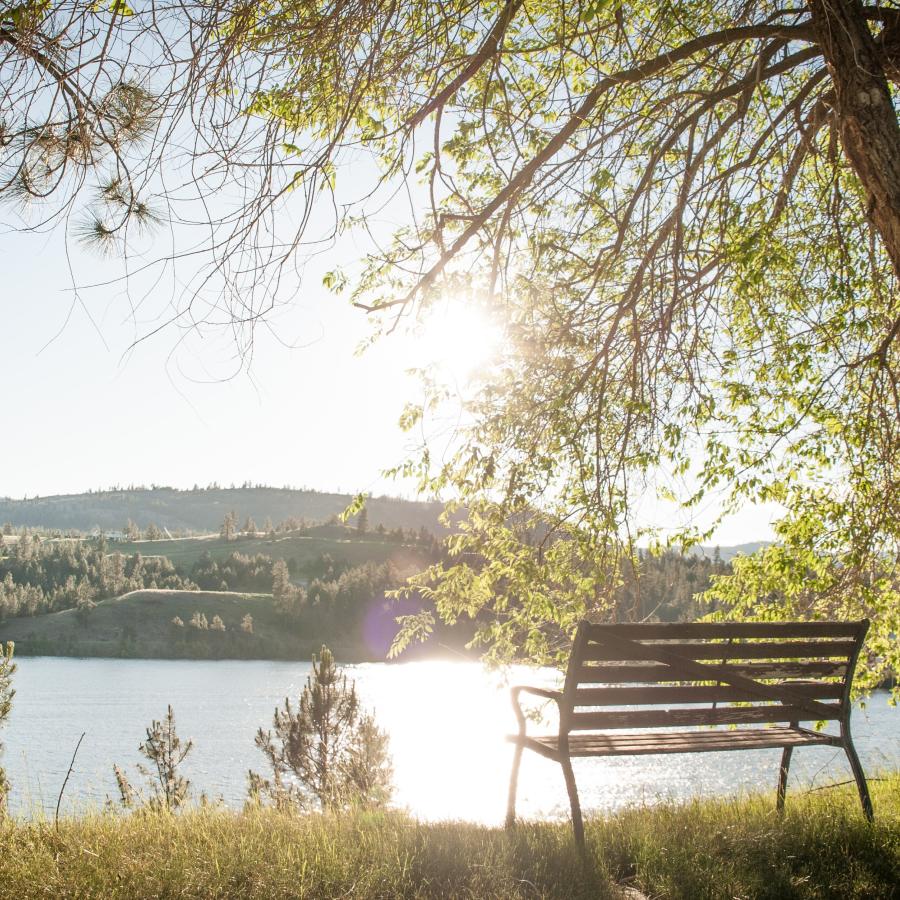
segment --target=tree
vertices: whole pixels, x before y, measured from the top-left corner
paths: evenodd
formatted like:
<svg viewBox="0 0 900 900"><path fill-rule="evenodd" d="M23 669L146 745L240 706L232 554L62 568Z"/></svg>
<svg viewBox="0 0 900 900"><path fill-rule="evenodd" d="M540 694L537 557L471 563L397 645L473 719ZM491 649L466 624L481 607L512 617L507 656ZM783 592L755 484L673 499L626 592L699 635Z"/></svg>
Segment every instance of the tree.
<svg viewBox="0 0 900 900"><path fill-rule="evenodd" d="M273 581L272 586L272 594L275 607L279 612L286 614L293 610L296 599L296 590L290 579L289 568L283 559L278 559L274 564L272 570Z"/></svg>
<svg viewBox="0 0 900 900"><path fill-rule="evenodd" d="M209 625L209 630L216 631L224 632L226 629L224 622L220 616L215 615L211 621Z"/></svg>
<svg viewBox="0 0 900 900"><path fill-rule="evenodd" d="M138 526L130 519L128 519L124 532L125 538L129 541L136 541L141 539L141 532Z"/></svg>
<svg viewBox="0 0 900 900"><path fill-rule="evenodd" d="M502 655L553 656L582 615L610 616L622 564L635 562L637 541L659 538L634 524L633 499L659 480L682 485L675 499L692 511L713 491L723 492L725 512L749 501L776 501L789 511L778 526L781 549L748 559L713 590L740 615L873 616L872 646L883 667L900 670L900 652L893 641L900 528L898 345L900 341L900 132L892 91L900 80L900 11L887 3L764 0L653 4L618 2L369 3L248 5L223 0L192 15L189 5L152 5L130 17L94 5L26 3L3 22L1 70L12 118L4 151L7 192L48 198L62 211L86 197L87 236L104 243L128 243L130 223L146 222L152 205L142 194L163 161L203 162L196 191L240 171L247 204L219 221L205 270L221 292L186 297L199 328L225 317L245 355L291 254L321 201L347 213L334 228L369 227L366 215L403 179L425 181L395 239L372 248L358 277L335 270L325 280L391 328L396 317L463 302L500 322L502 350L470 400L449 448L429 446L400 470L459 501L466 519L452 559L418 582L445 618L477 614L481 638ZM341 202L341 163L357 161L360 146L383 165L365 202ZM140 48L155 82L175 86L154 98L120 83L121 56ZM448 390L433 376L423 399L402 417L417 433ZM280 235L270 214L289 196L302 230ZM196 143L168 139L198 109ZM673 537L688 544L704 535L686 527ZM193 48L188 60L164 49L173 43ZM156 201L171 210L184 198L169 193ZM410 620L407 638L428 621ZM156 116L172 125L150 132Z"/></svg>
<svg viewBox="0 0 900 900"><path fill-rule="evenodd" d="M7 642L5 647L0 646L0 726L2 726L9 717L15 692L12 686L12 678L17 668L13 661L14 647L13 642ZM5 815L10 785L4 769L0 765L0 816ZM0 742L0 753L4 747Z"/></svg>
<svg viewBox="0 0 900 900"><path fill-rule="evenodd" d="M368 523L368 511L366 506L363 506L359 512L357 519L356 530L359 535L365 535L368 531L369 526Z"/></svg>
<svg viewBox="0 0 900 900"><path fill-rule="evenodd" d="M255 522L252 517L248 516L244 524L242 531L246 534L250 536L254 536L257 531L257 527Z"/></svg>
<svg viewBox="0 0 900 900"><path fill-rule="evenodd" d="M373 716L362 712L354 686L339 670L330 651L323 645L319 658L313 657L313 673L308 677L296 711L286 698L284 707L275 709L272 730L259 729L255 741L272 768L273 780L269 781L250 771L250 795L258 800L265 794L281 806L313 803L326 810L339 809L354 805L380 806L387 802L392 791L392 774L387 735L377 727Z"/></svg>
<svg viewBox="0 0 900 900"><path fill-rule="evenodd" d="M162 539L163 535L162 531L153 523L150 523L145 531L145 539L149 541L156 541Z"/></svg>
<svg viewBox="0 0 900 900"><path fill-rule="evenodd" d="M242 617L241 626L240 626L242 631L247 634L253 634L253 620L252 615L248 613Z"/></svg>
<svg viewBox="0 0 900 900"><path fill-rule="evenodd" d="M82 588L87 584L83 581L78 587L78 596L75 604L76 616L78 622L82 627L86 627L89 621L90 615L95 608L97 604L91 599L89 587L86 590Z"/></svg>
<svg viewBox="0 0 900 900"><path fill-rule="evenodd" d="M140 791L134 788L123 769L116 765L113 767L122 806L130 808L143 801L151 810L175 812L187 802L191 781L179 774L179 768L193 748L193 740L184 741L178 736L172 708L169 704L164 721L154 720L146 731L146 740L139 745L139 751L151 764L149 768L140 763L137 770L147 781L150 793L146 800Z"/></svg>
<svg viewBox="0 0 900 900"><path fill-rule="evenodd" d="M198 630L208 630L209 626L207 618L205 614L195 611L190 620L189 625Z"/></svg>
<svg viewBox="0 0 900 900"><path fill-rule="evenodd" d="M235 512L231 511L226 514L220 529L220 535L226 542L233 541L237 527L237 517Z"/></svg>

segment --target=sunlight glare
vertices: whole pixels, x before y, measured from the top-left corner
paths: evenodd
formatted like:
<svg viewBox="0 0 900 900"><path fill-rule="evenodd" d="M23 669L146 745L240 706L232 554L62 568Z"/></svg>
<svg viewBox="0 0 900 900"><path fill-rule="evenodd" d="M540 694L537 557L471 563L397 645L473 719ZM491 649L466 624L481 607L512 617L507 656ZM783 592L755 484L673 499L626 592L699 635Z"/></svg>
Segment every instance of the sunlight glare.
<svg viewBox="0 0 900 900"><path fill-rule="evenodd" d="M408 332L415 365L434 369L443 376L459 382L467 382L481 376L496 360L501 348L502 329L484 308L466 304L460 299L446 301L429 309L421 321Z"/></svg>

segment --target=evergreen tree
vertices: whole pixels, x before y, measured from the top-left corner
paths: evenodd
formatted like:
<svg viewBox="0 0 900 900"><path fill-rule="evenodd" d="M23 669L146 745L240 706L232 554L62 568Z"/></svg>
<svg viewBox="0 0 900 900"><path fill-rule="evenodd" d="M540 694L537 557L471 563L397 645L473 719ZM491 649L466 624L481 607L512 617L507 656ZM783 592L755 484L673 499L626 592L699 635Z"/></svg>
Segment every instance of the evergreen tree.
<svg viewBox="0 0 900 900"><path fill-rule="evenodd" d="M139 752L151 763L150 768L139 763L138 770L147 780L150 793L145 802L148 807L156 811L174 812L183 806L187 800L191 782L179 774L179 768L193 748L193 740L184 741L178 736L172 706L168 705L165 719L161 721L154 720L146 731L146 740L139 745ZM126 807L134 807L142 798L141 792L133 787L123 769L115 765L113 767L122 805Z"/></svg>
<svg viewBox="0 0 900 900"><path fill-rule="evenodd" d="M252 536L256 534L257 530L257 526L253 518L249 514L245 521L243 528L243 532L248 535Z"/></svg>
<svg viewBox="0 0 900 900"><path fill-rule="evenodd" d="M160 540L163 536L162 531L153 522L146 528L145 535L146 540L151 541Z"/></svg>
<svg viewBox="0 0 900 900"><path fill-rule="evenodd" d="M251 614L245 614L242 619L241 624L241 630L248 634L253 634L253 619Z"/></svg>
<svg viewBox="0 0 900 900"><path fill-rule="evenodd" d="M78 598L75 605L76 613L76 617L79 623L82 627L87 626L91 612L95 609L96 604L91 598L89 594L85 591L79 591L80 596Z"/></svg>
<svg viewBox="0 0 900 900"><path fill-rule="evenodd" d="M330 651L323 645L319 658L313 657L313 674L308 678L296 711L285 699L284 708L275 709L272 730L259 729L255 741L273 769L272 781L250 772L250 794L259 800L264 793L280 805L315 805L322 809L339 809L354 805L379 806L387 802L391 794L393 773L389 755L387 735L377 727L373 716L362 712L353 682L349 682L337 667Z"/></svg>
<svg viewBox="0 0 900 900"><path fill-rule="evenodd" d="M237 526L237 517L235 512L231 511L225 515L220 531L220 536L227 541L233 541Z"/></svg>
<svg viewBox="0 0 900 900"><path fill-rule="evenodd" d="M128 519L124 532L126 539L133 542L139 540L141 536L141 532L137 524L130 519Z"/></svg>
<svg viewBox="0 0 900 900"><path fill-rule="evenodd" d="M366 506L363 506L358 515L357 522L357 533L363 535L367 533L369 528L369 523L368 510Z"/></svg>
<svg viewBox="0 0 900 900"><path fill-rule="evenodd" d="M215 615L212 620L209 626L209 630L224 632L226 629L224 622L219 615Z"/></svg>
<svg viewBox="0 0 900 900"><path fill-rule="evenodd" d="M272 594L275 607L279 612L288 613L293 610L295 599L295 589L291 582L288 566L282 558L274 562L272 573L273 577L272 588Z"/></svg>

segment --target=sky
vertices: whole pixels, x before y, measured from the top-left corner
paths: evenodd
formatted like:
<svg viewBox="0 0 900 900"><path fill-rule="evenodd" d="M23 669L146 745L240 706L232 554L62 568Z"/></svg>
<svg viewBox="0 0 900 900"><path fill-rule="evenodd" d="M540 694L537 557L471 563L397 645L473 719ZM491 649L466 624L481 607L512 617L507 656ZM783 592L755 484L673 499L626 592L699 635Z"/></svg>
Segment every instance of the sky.
<svg viewBox="0 0 900 900"><path fill-rule="evenodd" d="M413 385L393 347L379 346L360 356L353 353L372 328L364 314L326 292L313 272L297 301L276 322L278 337L259 331L251 369L230 378L233 350L226 335L204 341L203 346L179 347L179 332L169 329L132 347L136 326L121 284L87 292L73 304L72 277L66 266L62 235L3 234L0 239L2 318L0 369L4 384L2 413L5 437L0 478L0 495L13 496L77 492L116 484L153 483L180 486L250 482L381 493L390 487L380 473L395 463L409 442L394 426ZM103 265L75 250L78 283Z"/></svg>
<svg viewBox="0 0 900 900"><path fill-rule="evenodd" d="M78 245L58 229L49 233L0 232L0 376L3 386L0 497L43 496L134 484L179 486L251 483L414 497L413 485L383 476L414 448L396 424L404 405L419 389L408 368L438 354L475 367L489 350L472 339L478 330L463 319L440 319L413 337L383 337L362 353L356 352L373 330L367 315L324 289L322 275L360 250L344 242L308 261L302 277L283 283L284 294L297 296L273 315L271 330L258 330L250 369L235 372L234 348L226 331L199 338L170 327L135 344L135 336L150 332L165 316L174 287L169 279L121 281L122 264ZM722 546L770 538L773 508L753 508L724 522L713 539ZM654 499L650 489L638 515L654 524L673 522L673 508ZM702 526L718 511L715 499L695 515ZM99 286L74 292L72 284Z"/></svg>

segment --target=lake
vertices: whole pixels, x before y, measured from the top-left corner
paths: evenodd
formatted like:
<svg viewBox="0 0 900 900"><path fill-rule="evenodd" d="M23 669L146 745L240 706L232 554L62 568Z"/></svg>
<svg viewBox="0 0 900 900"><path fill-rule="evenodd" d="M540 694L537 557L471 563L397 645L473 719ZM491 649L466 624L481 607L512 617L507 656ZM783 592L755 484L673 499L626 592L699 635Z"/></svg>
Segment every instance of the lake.
<svg viewBox="0 0 900 900"><path fill-rule="evenodd" d="M116 762L137 778L138 747L152 718L161 719L171 703L181 738L193 738L195 747L183 768L197 797L201 791L236 808L244 802L248 768L266 774L263 755L253 744L258 726L270 727L274 707L286 697L298 697L311 665L297 662L116 660L38 657L19 659L13 712L0 737L5 745L3 761L12 782L11 809L26 816L42 809L51 815L79 735L86 732L62 805L68 813L97 807L117 795L111 766ZM516 730L508 696L507 683L558 684L559 676L552 671L515 668L504 676L470 662L417 662L402 664L368 664L346 667L366 705L374 708L380 725L390 733L396 784L395 804L426 820L463 819L498 825L503 819L512 748L503 736ZM771 790L773 803L781 750L726 753L578 760L573 763L585 812L670 799ZM888 706L886 693L878 693L852 714L854 740L868 775L900 766L900 709ZM521 769L519 811L523 817L556 818L569 815L560 766L526 752ZM851 778L843 751L816 747L799 749L793 756L789 793Z"/></svg>

